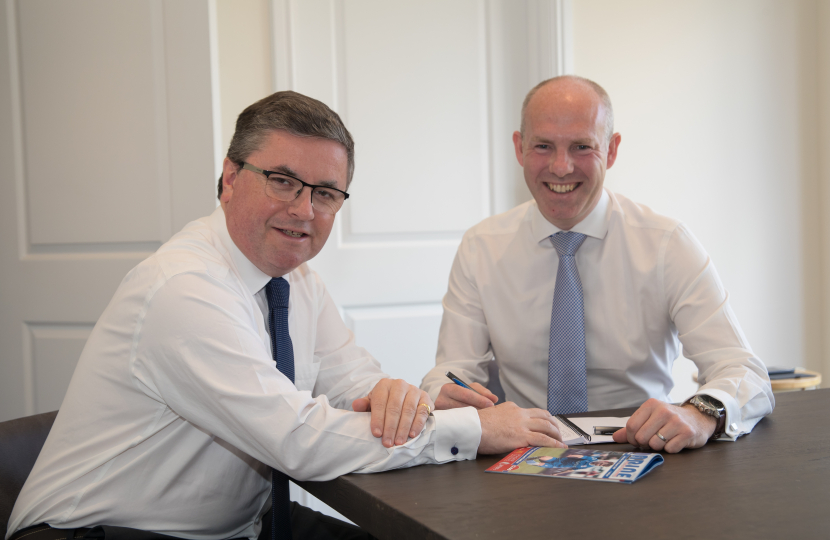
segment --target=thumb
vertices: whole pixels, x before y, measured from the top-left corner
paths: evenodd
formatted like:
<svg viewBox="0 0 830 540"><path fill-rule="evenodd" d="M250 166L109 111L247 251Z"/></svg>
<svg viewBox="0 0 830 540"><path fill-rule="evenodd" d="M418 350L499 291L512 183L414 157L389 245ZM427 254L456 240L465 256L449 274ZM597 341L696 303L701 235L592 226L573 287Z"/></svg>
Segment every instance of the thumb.
<svg viewBox="0 0 830 540"><path fill-rule="evenodd" d="M353 411L358 412L366 412L371 410L371 403L367 396L366 397L358 398L353 401L352 405Z"/></svg>
<svg viewBox="0 0 830 540"><path fill-rule="evenodd" d="M614 442L619 443L627 443L628 441L627 436L627 432L625 426L616 431L612 435Z"/></svg>

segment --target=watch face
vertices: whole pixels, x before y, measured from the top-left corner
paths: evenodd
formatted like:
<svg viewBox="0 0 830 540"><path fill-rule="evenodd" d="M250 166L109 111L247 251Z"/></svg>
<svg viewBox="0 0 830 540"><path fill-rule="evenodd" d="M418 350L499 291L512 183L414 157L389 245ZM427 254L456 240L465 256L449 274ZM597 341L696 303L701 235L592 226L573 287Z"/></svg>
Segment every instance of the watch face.
<svg viewBox="0 0 830 540"><path fill-rule="evenodd" d="M721 402L709 396L703 395L698 395L693 398L692 403L698 407L700 411L716 418L720 418L725 409Z"/></svg>

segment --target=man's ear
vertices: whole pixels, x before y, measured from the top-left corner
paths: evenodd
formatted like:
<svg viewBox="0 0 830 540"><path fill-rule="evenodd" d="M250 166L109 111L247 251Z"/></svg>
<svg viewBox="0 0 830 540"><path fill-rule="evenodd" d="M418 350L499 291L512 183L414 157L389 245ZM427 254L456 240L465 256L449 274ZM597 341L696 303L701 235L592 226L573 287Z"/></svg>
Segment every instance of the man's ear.
<svg viewBox="0 0 830 540"><path fill-rule="evenodd" d="M523 168L523 146L522 135L519 131L515 131L513 135L513 140L516 156L519 163Z"/></svg>
<svg viewBox="0 0 830 540"><path fill-rule="evenodd" d="M621 141L621 136L618 132L612 135L608 148L607 161L606 169L610 169L616 161L618 149L619 145Z"/></svg>
<svg viewBox="0 0 830 540"><path fill-rule="evenodd" d="M226 203L232 199L234 183L238 176L239 169L238 166L226 157L223 162L223 169L222 178L223 186L221 200L222 203Z"/></svg>

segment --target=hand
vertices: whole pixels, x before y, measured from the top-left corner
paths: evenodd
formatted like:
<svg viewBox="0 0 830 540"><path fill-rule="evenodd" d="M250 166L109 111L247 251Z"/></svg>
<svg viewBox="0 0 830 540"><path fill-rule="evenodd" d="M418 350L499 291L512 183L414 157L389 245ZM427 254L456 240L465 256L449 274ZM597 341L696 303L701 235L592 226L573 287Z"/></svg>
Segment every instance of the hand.
<svg viewBox="0 0 830 540"><path fill-rule="evenodd" d="M548 411L540 409L523 409L511 402L506 402L500 405L483 409L478 411L482 429L481 441L478 450L479 454L498 454L529 446L538 446L568 448L561 441L561 436L552 416Z"/></svg>
<svg viewBox="0 0 830 540"><path fill-rule="evenodd" d="M470 406L480 409L491 407L498 401L498 397L493 394L487 389L479 383L471 383L471 387L475 389L477 393L454 383L449 383L442 386L435 402L436 409L449 409Z"/></svg>
<svg viewBox="0 0 830 540"><path fill-rule="evenodd" d="M713 433L718 423L713 417L704 414L692 405L675 406L652 398L645 402L631 417L624 428L619 430L612 435L616 443L629 443L635 446L672 453L676 453L685 448L696 448L704 446ZM666 442L657 437L658 432L665 438Z"/></svg>
<svg viewBox="0 0 830 540"><path fill-rule="evenodd" d="M388 448L406 443L407 439L416 437L422 430L434 405L427 393L401 379L381 379L366 397L353 400L352 407L355 412L364 412L371 411L370 427L373 435L382 439L382 444ZM425 404L429 406L429 410L419 404Z"/></svg>

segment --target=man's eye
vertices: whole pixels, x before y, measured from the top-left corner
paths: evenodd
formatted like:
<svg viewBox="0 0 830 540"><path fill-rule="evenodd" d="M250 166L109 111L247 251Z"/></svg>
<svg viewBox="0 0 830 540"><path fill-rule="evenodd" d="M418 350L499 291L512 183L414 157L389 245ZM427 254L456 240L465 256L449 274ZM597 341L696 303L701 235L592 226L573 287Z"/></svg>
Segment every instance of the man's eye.
<svg viewBox="0 0 830 540"><path fill-rule="evenodd" d="M549 145L545 144L539 144L535 145L535 148L539 150L547 150L549 147Z"/></svg>
<svg viewBox="0 0 830 540"><path fill-rule="evenodd" d="M329 200L334 198L334 193L328 190L318 188L314 190L315 196L316 196L321 199Z"/></svg>
<svg viewBox="0 0 830 540"><path fill-rule="evenodd" d="M588 150L592 149L591 148L590 146L586 145L577 145L576 148L581 151Z"/></svg>
<svg viewBox="0 0 830 540"><path fill-rule="evenodd" d="M272 182L274 186L279 186L281 187L294 185L293 184L292 180L286 177L277 176L273 175L268 177L269 182Z"/></svg>

